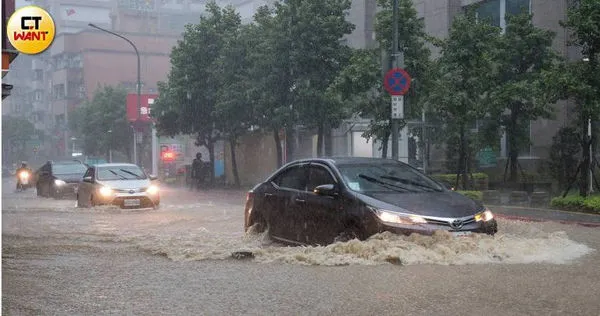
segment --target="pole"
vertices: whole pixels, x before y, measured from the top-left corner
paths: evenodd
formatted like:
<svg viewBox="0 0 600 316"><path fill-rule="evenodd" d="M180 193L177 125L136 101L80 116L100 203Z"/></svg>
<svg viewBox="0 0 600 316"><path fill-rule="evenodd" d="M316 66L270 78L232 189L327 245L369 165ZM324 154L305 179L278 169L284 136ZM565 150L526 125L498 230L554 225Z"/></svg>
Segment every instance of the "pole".
<svg viewBox="0 0 600 316"><path fill-rule="evenodd" d="M89 26L113 35L122 39L129 43L133 48L136 54L137 60L137 117L136 121L140 119L141 99L141 64L139 52L137 48L133 42L127 38L121 35L106 29L100 27L95 25L96 24L88 23ZM134 154L134 163L136 164L138 163L137 154L137 134L134 129L133 135L134 141L133 146L134 146L133 150Z"/></svg>
<svg viewBox="0 0 600 316"><path fill-rule="evenodd" d="M392 20L393 36L393 40L392 53L393 63L392 68L398 67L398 0L393 0L393 16ZM392 139L392 159L397 160L399 159L398 150L398 140L399 136L398 125L398 120L391 117L392 129L391 133Z"/></svg>
<svg viewBox="0 0 600 316"><path fill-rule="evenodd" d="M425 109L423 109L422 112L422 136L421 134L422 139L422 143L423 149L422 153L423 167L423 173L427 174L428 164L427 157L428 159L427 150L427 138L426 134L427 130L426 123L426 118Z"/></svg>
<svg viewBox="0 0 600 316"><path fill-rule="evenodd" d="M589 169L588 171L589 175L588 176L589 180L588 187L589 193L590 195L593 191L593 148L591 139L592 135L592 128L591 119L588 119L588 131L589 151Z"/></svg>
<svg viewBox="0 0 600 316"><path fill-rule="evenodd" d="M152 126L152 174L156 176L158 175L158 139L156 130L155 126Z"/></svg>

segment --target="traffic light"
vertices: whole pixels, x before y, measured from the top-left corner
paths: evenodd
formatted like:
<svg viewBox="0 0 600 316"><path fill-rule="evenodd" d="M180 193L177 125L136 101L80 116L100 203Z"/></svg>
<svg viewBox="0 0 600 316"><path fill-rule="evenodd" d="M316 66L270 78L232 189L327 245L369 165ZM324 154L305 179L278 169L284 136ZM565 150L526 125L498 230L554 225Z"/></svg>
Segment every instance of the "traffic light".
<svg viewBox="0 0 600 316"><path fill-rule="evenodd" d="M175 152L168 150L167 151L163 151L161 154L161 159L166 162L174 161L176 157L176 156Z"/></svg>

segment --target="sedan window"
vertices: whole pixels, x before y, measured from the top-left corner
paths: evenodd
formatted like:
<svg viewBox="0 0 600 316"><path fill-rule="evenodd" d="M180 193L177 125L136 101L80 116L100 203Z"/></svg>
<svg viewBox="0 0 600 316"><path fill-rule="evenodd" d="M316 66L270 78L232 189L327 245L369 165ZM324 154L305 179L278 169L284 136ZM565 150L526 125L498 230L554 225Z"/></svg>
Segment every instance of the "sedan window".
<svg viewBox="0 0 600 316"><path fill-rule="evenodd" d="M306 169L301 166L295 166L288 169L275 178L273 182L279 186L283 188L293 189L295 190L306 191L307 177Z"/></svg>
<svg viewBox="0 0 600 316"><path fill-rule="evenodd" d="M313 192L314 188L320 185L329 184L334 184L335 182L333 178L329 172L323 167L313 165L309 167L309 181L307 186L307 190Z"/></svg>

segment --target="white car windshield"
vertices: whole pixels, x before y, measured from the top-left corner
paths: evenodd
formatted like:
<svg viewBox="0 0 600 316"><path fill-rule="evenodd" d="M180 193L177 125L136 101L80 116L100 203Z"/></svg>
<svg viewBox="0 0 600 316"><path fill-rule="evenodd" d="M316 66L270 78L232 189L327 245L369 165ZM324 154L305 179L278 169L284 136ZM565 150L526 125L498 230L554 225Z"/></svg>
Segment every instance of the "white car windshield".
<svg viewBox="0 0 600 316"><path fill-rule="evenodd" d="M97 179L106 181L109 180L138 180L147 178L145 174L139 167L135 166L112 166L110 167L99 167L98 172Z"/></svg>

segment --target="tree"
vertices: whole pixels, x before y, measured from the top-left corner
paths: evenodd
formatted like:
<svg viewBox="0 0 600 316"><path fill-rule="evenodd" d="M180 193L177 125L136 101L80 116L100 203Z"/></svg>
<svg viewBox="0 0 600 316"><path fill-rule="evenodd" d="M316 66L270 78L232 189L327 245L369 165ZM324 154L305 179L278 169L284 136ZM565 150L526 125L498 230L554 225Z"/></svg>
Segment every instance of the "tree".
<svg viewBox="0 0 600 316"><path fill-rule="evenodd" d="M2 144L3 160L7 161L12 160L12 161L19 160L28 160L29 155L26 150L26 143L34 137L34 135L40 135L41 131L36 130L33 124L25 118L6 115L2 115L2 137L3 141Z"/></svg>
<svg viewBox="0 0 600 316"><path fill-rule="evenodd" d="M498 125L502 126L506 132L508 143L508 156L507 167L510 166L510 175L509 179L512 183L517 181L518 158L520 149L530 143L528 127L531 121L535 121L539 118L550 118L553 112L552 104L556 102L558 97L554 89L544 83L544 73L553 70L558 61L558 56L551 46L555 33L535 27L532 22L532 15L523 13L518 15L508 15L505 33L500 38L494 59L496 63L496 83L492 91L490 100L492 107L490 111L491 117L498 118Z"/></svg>
<svg viewBox="0 0 600 316"><path fill-rule="evenodd" d="M232 33L224 34L224 38L222 54L218 62L222 81L218 91L215 109L215 116L217 120L216 130L222 131L224 137L226 137L230 145L232 161L232 169L236 186L240 186L240 183L235 152L237 144L238 137L247 132L251 125L252 117L252 104L248 93L250 85L248 71L250 67L249 63L248 54L252 40L252 33L251 26L241 26Z"/></svg>
<svg viewBox="0 0 600 316"><path fill-rule="evenodd" d="M89 155L103 155L108 158L110 150L123 151L130 159L131 141L132 134L130 124L127 120L125 104L126 104L127 91L123 88L107 86L97 88L92 100L86 102L79 108L70 113L70 128L79 135L83 141L84 147L84 152Z"/></svg>
<svg viewBox="0 0 600 316"><path fill-rule="evenodd" d="M317 155L322 157L325 131L339 126L343 118L347 117L348 113L340 99L336 97L331 87L337 75L346 65L351 53L350 48L341 43L342 36L350 34L354 30L355 26L347 21L345 12L350 9L351 0L331 0L327 1L317 0L294 0L285 2L289 10L283 11L291 13L283 18L288 18L290 27L289 32L293 40L291 53L292 67L294 71L294 99L293 105L298 112L300 121L308 128L317 130Z"/></svg>
<svg viewBox="0 0 600 316"><path fill-rule="evenodd" d="M446 131L448 136L459 137L459 153L457 163L457 172L456 187L461 178L463 188L468 188L468 175L471 171L472 162L468 154L474 142L469 132L469 127L484 117L488 111L489 97L488 92L491 88L494 68L493 52L497 45L499 39L500 29L484 23L478 23L473 12L469 12L454 18L448 37L441 42L441 56L436 62L436 74L434 84L428 95L428 102L436 105L435 111L446 123Z"/></svg>
<svg viewBox="0 0 600 316"><path fill-rule="evenodd" d="M587 134L587 125L590 120L597 121L600 115L600 79L598 74L600 59L600 2L593 0L579 0L573 1L567 12L567 21L563 24L570 32L573 39L571 44L581 49L583 60L572 62L557 71L557 76L561 79L549 82L559 82L565 93L564 97L570 97L574 99L576 104L576 110L578 114L577 127L580 137L582 149L582 160L579 187L581 196L588 195L587 184L589 180L589 173L585 171L590 169L594 162L590 160L590 144L593 144L597 134L594 130L591 139Z"/></svg>
<svg viewBox="0 0 600 316"><path fill-rule="evenodd" d="M578 131L572 127L562 127L553 138L548 161L548 167L553 178L558 181L561 188L566 190L568 183L565 182L565 179L573 179L576 175L578 167L578 157L580 154L581 149Z"/></svg>
<svg viewBox="0 0 600 316"><path fill-rule="evenodd" d="M180 134L195 134L197 146L204 146L208 149L211 168L211 182L214 182L214 143L221 138L222 131L216 129L219 119L216 114L216 108L224 78L223 78L221 62L226 39L232 37L242 24L239 16L232 7L221 8L212 0L206 5L207 15L201 17L199 23L186 25L183 37L171 51L171 63L172 67L166 83L159 83L159 96L155 104L153 112L157 121L157 132L162 135L172 136Z"/></svg>
<svg viewBox="0 0 600 316"><path fill-rule="evenodd" d="M288 36L287 25L283 17L288 8L277 2L274 10L264 6L260 7L254 17L254 22L249 29L252 48L248 56L250 65L249 74L250 87L248 93L252 101L253 117L254 124L267 131L271 132L276 146L278 168L283 164L283 150L281 146L280 131L285 130L287 135L291 134L292 128L296 121L296 115L291 107L292 101L291 91L293 86L292 71L290 56L292 39ZM293 146L288 146L288 156L292 156Z"/></svg>

